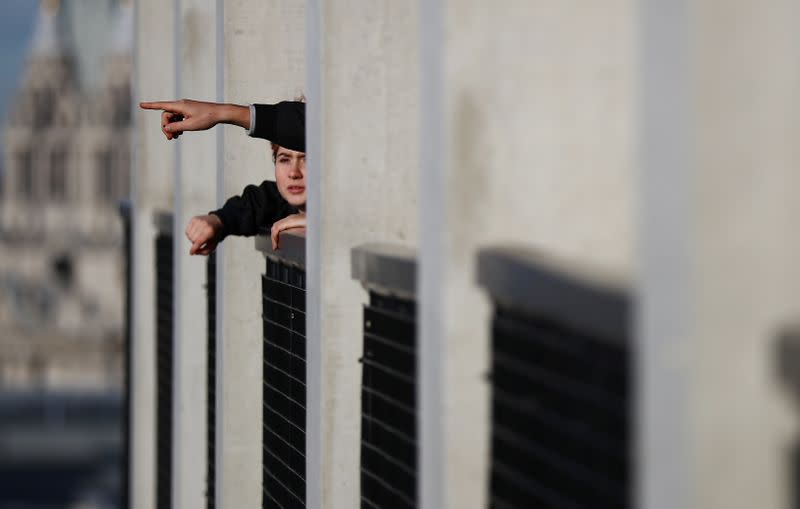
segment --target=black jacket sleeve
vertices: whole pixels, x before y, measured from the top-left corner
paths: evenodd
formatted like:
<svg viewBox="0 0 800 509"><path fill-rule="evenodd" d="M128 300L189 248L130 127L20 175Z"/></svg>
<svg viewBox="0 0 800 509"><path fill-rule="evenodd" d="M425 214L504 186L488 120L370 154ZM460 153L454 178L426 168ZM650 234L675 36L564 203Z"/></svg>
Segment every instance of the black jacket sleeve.
<svg viewBox="0 0 800 509"><path fill-rule="evenodd" d="M234 196L228 199L223 207L210 213L219 217L223 225L222 238L230 235L251 236L269 229L273 223L289 215L297 213L297 209L292 206L279 194L276 183L271 181L263 181L260 186L251 185L247 186L240 196Z"/></svg>
<svg viewBox="0 0 800 509"><path fill-rule="evenodd" d="M275 104L254 104L255 116L252 137L265 139L291 150L305 152L305 103L294 101L285 101Z"/></svg>

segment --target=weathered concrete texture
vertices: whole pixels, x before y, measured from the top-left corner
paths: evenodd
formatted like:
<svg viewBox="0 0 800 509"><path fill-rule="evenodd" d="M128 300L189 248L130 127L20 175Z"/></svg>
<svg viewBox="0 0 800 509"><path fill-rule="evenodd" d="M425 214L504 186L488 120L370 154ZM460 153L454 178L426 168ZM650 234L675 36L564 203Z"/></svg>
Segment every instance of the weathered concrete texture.
<svg viewBox="0 0 800 509"><path fill-rule="evenodd" d="M159 122L154 113L136 109L134 113L135 131L135 156L132 174L133 226L132 352L131 365L132 394L130 423L131 431L130 508L135 509L152 509L155 505L155 380L156 376L155 323L155 271L153 214L157 210L170 210L172 206L175 147L167 143L159 129L153 129ZM175 91L174 32L174 0L140 0L136 5L137 26L136 30L134 88L136 101L147 99L172 97Z"/></svg>
<svg viewBox="0 0 800 509"><path fill-rule="evenodd" d="M438 500L427 500L425 507L473 508L486 507L489 405L488 387L483 376L488 368L490 302L476 283L477 248L508 243L526 244L552 256L628 273L633 269L633 187L637 102L636 3L632 0L616 0L599 4L574 1L550 2L525 0L490 3L473 0L443 0L442 5L441 82L431 84L442 92L442 195L425 195L424 214L443 217L441 248L422 244L422 277L439 277L440 297L427 293L421 308L439 309L437 317L423 312L422 343L443 340L441 355L443 422L443 487ZM438 276L425 269L432 263L442 269ZM423 90L423 95L437 93L435 89ZM422 186L429 177L423 169ZM435 332L426 325L435 322Z"/></svg>
<svg viewBox="0 0 800 509"><path fill-rule="evenodd" d="M796 37L796 22L800 11L795 1L779 0L756 3L739 0L731 2L680 2L676 17L663 18L659 2L646 2L648 21L644 57L675 68L663 81L655 64L646 69L643 237L644 241L642 328L643 508L683 507L708 509L797 506L797 466L791 455L798 442L797 422L780 388L778 340L783 328L800 316L800 239L796 232L800 216L798 135L800 52ZM677 190L680 200L659 200L664 185ZM674 243L666 246L652 231L669 232ZM665 103L680 114L662 115ZM665 165L664 154L673 154L670 166ZM683 69L670 63L669 59L683 63ZM670 54L670 46L685 50Z"/></svg>
<svg viewBox="0 0 800 509"><path fill-rule="evenodd" d="M265 269L264 256L254 249L252 239L228 237L218 249L217 322L218 331L217 358L218 387L217 438L217 507L260 507L262 495L262 384L262 324L261 275ZM230 103L247 104L255 102L269 103L296 98L304 91L305 3L291 0L226 0L224 8L224 100ZM268 141L248 138L242 128L226 126L224 134L224 163L217 178L221 185L216 199L220 205L230 196L240 194L247 184L257 184L266 179L274 180L274 170Z"/></svg>
<svg viewBox="0 0 800 509"><path fill-rule="evenodd" d="M366 293L350 275L350 248L368 242L388 242L415 246L417 235L417 190L419 89L418 52L418 4L414 2L338 0L320 2L320 62L309 62L309 66L320 65L321 150L316 171L320 179L309 184L320 186L320 202L310 202L309 208L320 207L310 218L321 217L321 224L310 224L309 239L320 234L320 252L313 258L320 262L321 346L322 394L320 422L322 429L321 463L308 468L320 468L322 508L355 507L359 505L359 481L360 395L361 315Z"/></svg>
<svg viewBox="0 0 800 509"><path fill-rule="evenodd" d="M197 214L204 214L214 206L216 196L217 134L214 130L184 135L177 141L178 153L175 204L174 252L176 285L174 305L175 321L173 432L173 506L178 507L202 507L205 503L206 481L206 415L207 335L206 258L201 256L189 257L190 243L183 232L190 219ZM217 7L214 2L203 0L180 0L176 31L178 38L178 96L202 100L215 100L217 96L217 39L214 35L217 28Z"/></svg>

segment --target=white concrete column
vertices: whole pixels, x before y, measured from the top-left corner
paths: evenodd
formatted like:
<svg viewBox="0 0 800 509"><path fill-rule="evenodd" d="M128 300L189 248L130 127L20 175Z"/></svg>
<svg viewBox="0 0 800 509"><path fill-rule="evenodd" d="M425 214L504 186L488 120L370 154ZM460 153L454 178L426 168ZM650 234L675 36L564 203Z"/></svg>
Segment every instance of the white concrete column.
<svg viewBox="0 0 800 509"><path fill-rule="evenodd" d="M323 452L322 425L322 347L321 342L322 318L322 300L320 296L322 267L321 238L320 230L323 218L321 185L322 113L321 101L322 89L322 47L320 29L322 22L322 12L320 0L307 0L306 13L306 85L307 107L306 111L307 193L306 276L306 387L306 508L320 509L322 505Z"/></svg>
<svg viewBox="0 0 800 509"><path fill-rule="evenodd" d="M137 105L134 110L134 150L131 177L133 254L132 259L133 282L132 294L131 409L129 426L131 435L129 483L131 509L151 509L155 508L156 442L155 429L156 421L155 384L156 376L155 293L154 212L172 210L175 145L167 143L158 127L159 121L153 113L139 110ZM135 3L136 15L133 88L133 102L172 97L175 91L175 73L174 0L141 0Z"/></svg>
<svg viewBox="0 0 800 509"><path fill-rule="evenodd" d="M797 422L780 387L778 336L783 328L800 316L800 237L796 229L800 215L800 153L797 149L800 70L800 51L796 28L800 7L791 0L713 2L709 0L669 2L642 1L643 121L642 169L641 284L639 373L640 479L638 507L649 509L672 508L733 509L759 507L794 507L798 504L797 465L792 453L798 442Z"/></svg>
<svg viewBox="0 0 800 509"><path fill-rule="evenodd" d="M420 224L425 217L425 227L420 229L417 270L418 308L418 405L419 409L418 430L419 455L418 488L419 506L424 509L443 508L445 492L444 480L445 472L444 411L445 393L444 359L445 345L442 335L443 328L442 315L444 290L441 285L444 261L444 238L440 233L445 229L444 205L437 198L445 196L443 130L445 89L443 64L444 52L444 0L420 1L420 52L421 86L419 183L426 182L419 188L419 205Z"/></svg>
<svg viewBox="0 0 800 509"><path fill-rule="evenodd" d="M204 507L207 469L206 446L207 310L205 284L206 280L206 258L201 256L192 257L188 253L190 245L183 232L192 216L209 212L216 204L216 188L218 131L187 133L178 140L178 159L176 167L176 179L174 241L175 276L174 329L173 478L173 507ZM218 4L213 0L178 0L175 31L178 37L176 71L179 76L175 96L214 101L217 97L218 38L214 35L217 29Z"/></svg>
<svg viewBox="0 0 800 509"><path fill-rule="evenodd" d="M600 4L575 1L506 0L492 3L469 0L421 1L423 82L420 241L420 262L421 428L421 494L423 509L486 508L488 480L489 394L484 375L489 367L490 306L486 295L476 284L476 250L482 246L506 243L525 243L557 259L569 259L628 274L633 266L632 210L636 107L636 6L634 0L615 0Z"/></svg>
<svg viewBox="0 0 800 509"><path fill-rule="evenodd" d="M309 97L308 132L309 167L308 298L309 414L308 431L308 507L359 507L359 470L361 354L363 287L351 279L350 253L353 246L367 242L386 242L415 246L417 235L417 192L419 85L418 51L419 5L408 2L358 0L309 2Z"/></svg>
<svg viewBox="0 0 800 509"><path fill-rule="evenodd" d="M264 256L254 249L252 240L239 237L228 237L217 250L217 375L217 507L261 507L262 491L262 355L263 351L261 277L265 270ZM305 2L293 0L227 0L224 7L224 101L237 104L270 103L292 99L303 93L305 74ZM228 197L240 194L246 185L275 179L269 142L248 137L246 132L237 127L224 127L224 164L219 167L217 201L220 206Z"/></svg>

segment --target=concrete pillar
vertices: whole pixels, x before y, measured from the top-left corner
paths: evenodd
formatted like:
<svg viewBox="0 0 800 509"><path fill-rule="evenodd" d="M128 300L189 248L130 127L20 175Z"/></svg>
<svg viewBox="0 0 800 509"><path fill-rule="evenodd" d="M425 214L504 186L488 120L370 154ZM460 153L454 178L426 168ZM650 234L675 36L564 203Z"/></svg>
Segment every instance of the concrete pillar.
<svg viewBox="0 0 800 509"><path fill-rule="evenodd" d="M350 248L368 242L386 242L415 246L417 235L417 190L419 85L418 54L419 6L412 2L354 0L309 2L308 89L309 228L307 237L309 397L308 426L308 507L321 508L358 507L359 501L360 380L361 316L365 295L358 282L350 277Z"/></svg>
<svg viewBox="0 0 800 509"><path fill-rule="evenodd" d="M264 257L253 248L252 240L229 236L217 250L218 283L217 288L217 392L218 398L217 425L217 507L260 507L262 495L262 324L261 275L265 270ZM305 74L305 3L291 0L227 0L224 7L224 102L246 104L255 102L270 103L291 99L303 93ZM275 180L269 142L248 138L246 132L237 127L224 127L224 163L219 167L217 201L220 206L230 196L240 194L247 184L257 184L266 179Z"/></svg>
<svg viewBox="0 0 800 509"><path fill-rule="evenodd" d="M643 111L641 242L642 247L640 324L640 489L638 506L648 509L673 507L706 508L794 507L798 504L797 469L797 423L780 388L779 334L800 315L800 236L796 233L800 215L798 134L800 53L795 31L800 8L790 0L714 2L709 0L670 2L642 1Z"/></svg>
<svg viewBox="0 0 800 509"><path fill-rule="evenodd" d="M183 232L192 216L209 212L216 204L216 179L219 130L183 135L178 141L174 224L175 278L173 449L173 507L201 507L205 505L206 470L206 406L207 345L206 257L189 257L190 244ZM178 0L175 31L178 38L176 70L178 77L175 96L202 100L218 100L218 81L217 77L219 36L215 36L218 27L219 5L211 0Z"/></svg>
<svg viewBox="0 0 800 509"><path fill-rule="evenodd" d="M131 176L133 254L132 258L133 284L132 293L131 410L129 423L131 435L129 483L130 489L130 508L135 509L151 509L155 507L155 425L156 421L155 408L156 351L155 346L155 293L154 212L172 210L173 192L173 177L176 149L174 144L168 144L158 128L158 121L153 113L144 112L136 107L134 111L134 155ZM174 0L141 0L135 3L136 15L135 42L134 102L156 98L170 98L175 92L175 73Z"/></svg>
<svg viewBox="0 0 800 509"><path fill-rule="evenodd" d="M420 188L420 376L422 469L420 473L422 508L485 508L488 482L489 393L484 377L489 365L489 305L487 297L476 285L476 251L479 246L507 243L525 243L557 259L568 259L627 274L633 267L632 211L636 108L636 6L634 0L615 0L598 4L575 1L508 0L492 3L469 0L441 0L422 3L423 106Z"/></svg>

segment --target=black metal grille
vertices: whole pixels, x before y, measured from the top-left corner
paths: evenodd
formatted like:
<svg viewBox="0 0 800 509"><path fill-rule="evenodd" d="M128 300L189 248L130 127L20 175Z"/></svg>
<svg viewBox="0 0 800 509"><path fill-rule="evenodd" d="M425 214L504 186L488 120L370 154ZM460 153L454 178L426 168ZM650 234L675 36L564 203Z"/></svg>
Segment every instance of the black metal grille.
<svg viewBox="0 0 800 509"><path fill-rule="evenodd" d="M371 292L369 305L364 308L364 336L362 396L361 451L361 508L412 508L417 506L417 487L416 361L415 302L384 296Z"/></svg>
<svg viewBox="0 0 800 509"><path fill-rule="evenodd" d="M266 273L262 278L263 302L263 458L263 507L287 509L305 507L306 477L305 445L306 441L306 351L305 324L305 273L303 269L269 259L266 265Z"/></svg>
<svg viewBox="0 0 800 509"><path fill-rule="evenodd" d="M156 403L157 421L156 439L157 443L156 487L157 509L169 509L171 505L172 468L171 459L172 444L173 358L173 237L169 234L159 234L155 240L156 258L156 339L157 371L156 375L157 399Z"/></svg>
<svg viewBox="0 0 800 509"><path fill-rule="evenodd" d="M215 466L216 438L215 430L216 422L216 310L216 257L213 252L208 258L207 265L207 318L208 316L207 345L207 482L206 497L208 509L215 509L215 477L216 473Z"/></svg>
<svg viewBox="0 0 800 509"><path fill-rule="evenodd" d="M133 260L132 223L132 214L130 202L125 201L120 204L120 214L123 222L124 242L125 288L125 300L124 371L124 399L122 409L122 426L123 449L120 481L121 485L120 502L120 509L128 509L130 504L129 477L131 442L130 423L132 395L131 373L132 361L132 291L133 277L132 264Z"/></svg>
<svg viewBox="0 0 800 509"><path fill-rule="evenodd" d="M496 509L515 508L567 508L618 509L629 507L630 445L629 351L625 337L606 339L575 331L561 323L499 309L493 319L492 370L492 422L491 507Z"/></svg>

